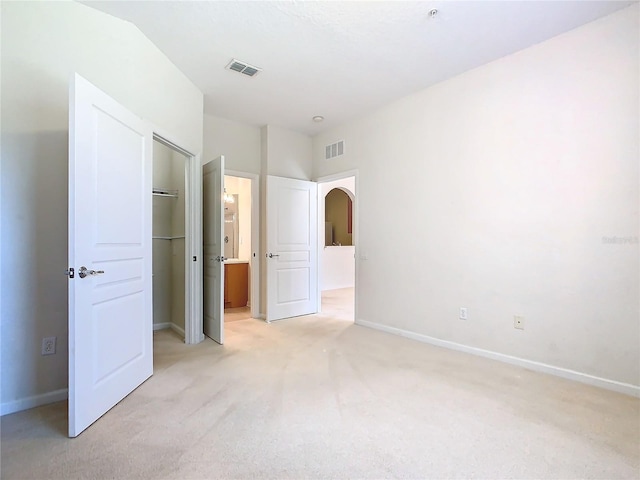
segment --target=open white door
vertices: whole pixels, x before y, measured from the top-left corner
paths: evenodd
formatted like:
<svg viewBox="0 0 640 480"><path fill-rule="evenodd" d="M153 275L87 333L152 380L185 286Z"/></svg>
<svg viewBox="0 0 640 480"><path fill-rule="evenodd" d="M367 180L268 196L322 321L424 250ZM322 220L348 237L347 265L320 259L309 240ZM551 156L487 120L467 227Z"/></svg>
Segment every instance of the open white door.
<svg viewBox="0 0 640 480"><path fill-rule="evenodd" d="M152 312L152 243L151 239L152 205L152 131L150 126L77 74L70 89L69 162L69 325L69 436L75 437L153 374Z"/></svg>
<svg viewBox="0 0 640 480"><path fill-rule="evenodd" d="M221 156L203 166L203 224L204 288L203 300L204 334L220 344L224 344L224 255L224 245L223 241L224 225L224 205L223 201L224 183L224 157Z"/></svg>
<svg viewBox="0 0 640 480"><path fill-rule="evenodd" d="M266 197L267 203L267 311L266 316L268 321L309 314L317 313L317 184L313 182L272 176L268 176Z"/></svg>

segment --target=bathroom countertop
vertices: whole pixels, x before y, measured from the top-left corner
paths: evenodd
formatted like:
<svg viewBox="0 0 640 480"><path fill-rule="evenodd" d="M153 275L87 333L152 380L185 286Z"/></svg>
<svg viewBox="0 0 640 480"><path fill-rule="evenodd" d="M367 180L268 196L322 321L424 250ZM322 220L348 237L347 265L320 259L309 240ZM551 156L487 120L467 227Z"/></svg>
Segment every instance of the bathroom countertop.
<svg viewBox="0 0 640 480"><path fill-rule="evenodd" d="M243 260L234 258L232 259L227 259L223 262L226 264L236 264L245 263L249 263L249 261L247 260Z"/></svg>

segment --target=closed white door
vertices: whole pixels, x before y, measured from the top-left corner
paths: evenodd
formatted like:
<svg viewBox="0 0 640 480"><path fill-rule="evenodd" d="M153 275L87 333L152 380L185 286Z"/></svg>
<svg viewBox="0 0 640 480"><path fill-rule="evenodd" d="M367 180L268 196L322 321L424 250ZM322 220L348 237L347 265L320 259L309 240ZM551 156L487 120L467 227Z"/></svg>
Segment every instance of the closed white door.
<svg viewBox="0 0 640 480"><path fill-rule="evenodd" d="M203 297L204 311L204 334L220 344L224 344L224 244L223 240L224 232L224 204L223 200L224 184L224 157L221 156L203 166L203 217L204 293Z"/></svg>
<svg viewBox="0 0 640 480"><path fill-rule="evenodd" d="M315 313L317 309L317 184L313 182L272 176L267 176L267 251L266 255L267 273L267 321Z"/></svg>
<svg viewBox="0 0 640 480"><path fill-rule="evenodd" d="M152 131L149 124L136 116L77 74L70 89L69 162L69 264L74 276L69 281L69 436L75 437L153 374L152 311L152 238L151 233L152 209Z"/></svg>

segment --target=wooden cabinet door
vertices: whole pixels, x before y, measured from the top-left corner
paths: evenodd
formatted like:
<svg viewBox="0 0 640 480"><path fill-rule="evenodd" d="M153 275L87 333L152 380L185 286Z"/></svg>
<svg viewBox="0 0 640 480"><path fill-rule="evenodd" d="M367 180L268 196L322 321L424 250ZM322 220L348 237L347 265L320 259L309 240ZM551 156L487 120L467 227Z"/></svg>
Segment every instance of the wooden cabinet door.
<svg viewBox="0 0 640 480"><path fill-rule="evenodd" d="M225 264L225 294L224 296L225 308L229 308L246 307L248 300L248 263L231 263L229 264Z"/></svg>

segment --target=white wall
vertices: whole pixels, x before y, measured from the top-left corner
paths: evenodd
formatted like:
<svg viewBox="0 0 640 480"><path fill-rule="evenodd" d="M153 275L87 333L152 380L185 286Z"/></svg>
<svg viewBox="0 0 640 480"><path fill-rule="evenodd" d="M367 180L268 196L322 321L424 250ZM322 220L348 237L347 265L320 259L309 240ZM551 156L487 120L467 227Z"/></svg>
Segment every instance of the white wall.
<svg viewBox="0 0 640 480"><path fill-rule="evenodd" d="M320 247L320 291L354 287L355 277L355 246L330 246L326 247Z"/></svg>
<svg viewBox="0 0 640 480"><path fill-rule="evenodd" d="M313 167L312 139L306 135L279 127L271 125L268 125L262 128L266 130L266 141L267 169L262 171L263 174L277 176L306 180L311 180Z"/></svg>
<svg viewBox="0 0 640 480"><path fill-rule="evenodd" d="M225 168L242 172L260 174L260 128L206 114L204 118L204 146L203 163L206 163L221 155L225 155Z"/></svg>
<svg viewBox="0 0 640 480"><path fill-rule="evenodd" d="M69 81L74 71L83 76L141 117L147 119L195 155L202 151L203 96L201 92L133 25L74 2L1 2L2 24L2 141L1 218L2 240L2 345L2 361L1 400L3 413L64 397L67 379L67 279L64 275L67 255L67 203L68 95ZM58 354L44 357L40 355L41 338L45 336L58 336Z"/></svg>
<svg viewBox="0 0 640 480"><path fill-rule="evenodd" d="M542 363L625 384L640 385L639 239L639 11L636 5L598 21L466 73L391 104L373 114L313 138L315 177L359 168L358 319L453 343ZM342 139L346 141L346 157L324 161L324 145ZM513 329L513 314L525 316L525 331ZM468 307L469 320L458 320L459 307Z"/></svg>
<svg viewBox="0 0 640 480"><path fill-rule="evenodd" d="M356 186L355 177L348 177L318 184L318 193L319 205L318 224L319 242L318 249L320 270L319 274L320 290L322 291L343 288L354 287L355 281L355 245L357 239L353 236L353 246L324 246L325 214L325 197L333 188L344 188L356 196Z"/></svg>

